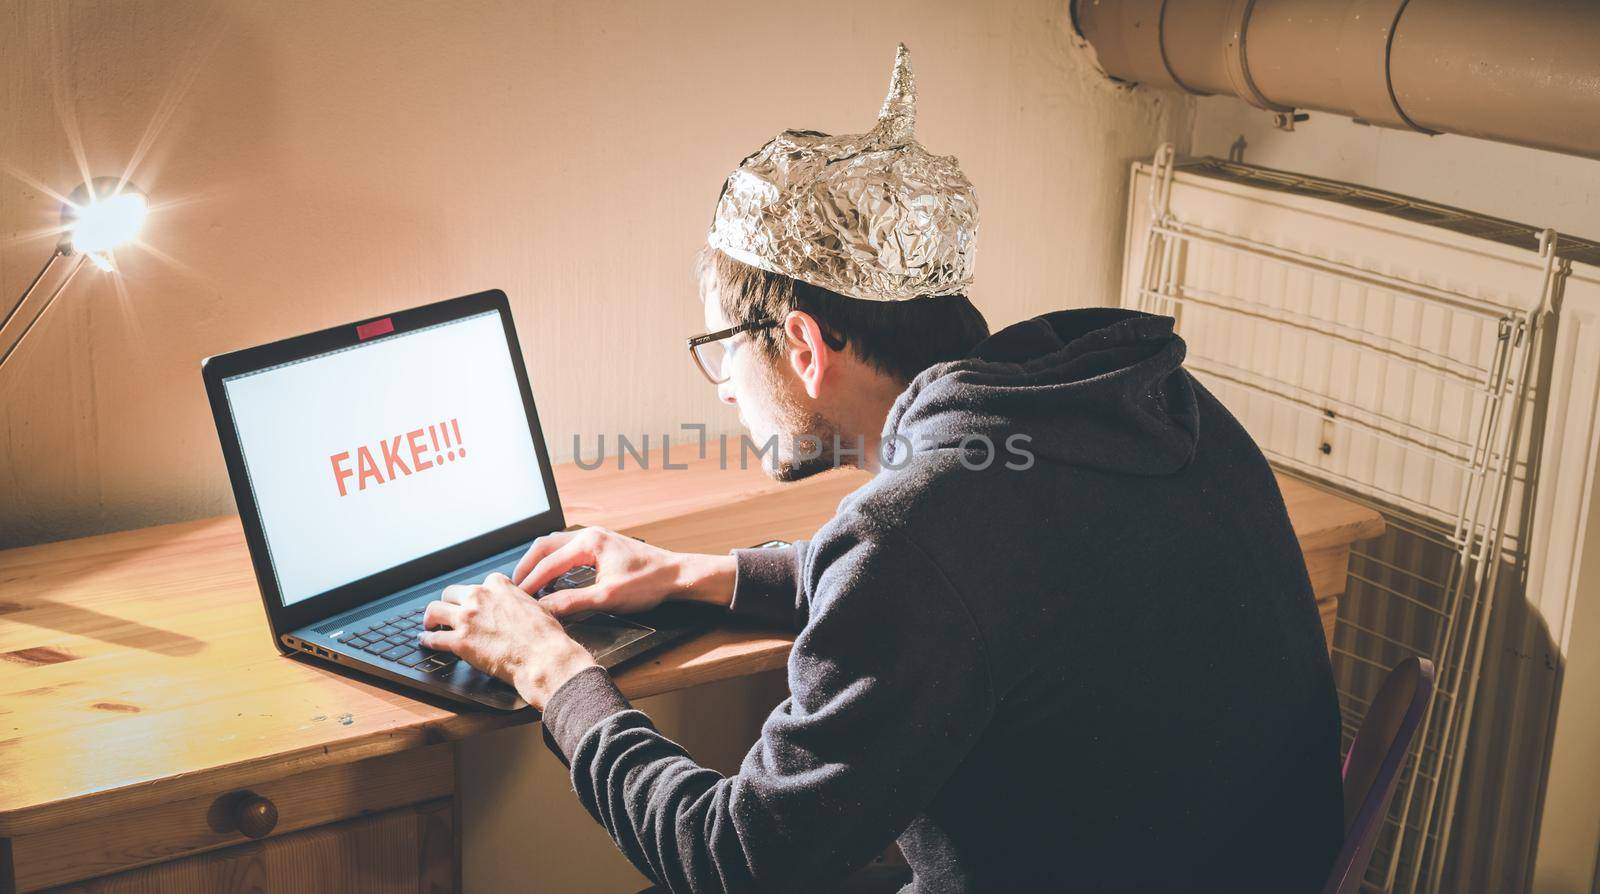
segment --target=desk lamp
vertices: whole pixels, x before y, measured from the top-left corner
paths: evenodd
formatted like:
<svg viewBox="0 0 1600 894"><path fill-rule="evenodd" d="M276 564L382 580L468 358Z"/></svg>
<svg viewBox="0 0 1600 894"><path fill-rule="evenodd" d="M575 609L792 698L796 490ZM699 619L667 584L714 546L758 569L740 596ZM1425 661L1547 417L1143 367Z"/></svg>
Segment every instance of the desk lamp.
<svg viewBox="0 0 1600 894"><path fill-rule="evenodd" d="M114 271L112 251L135 238L147 214L147 201L143 192L116 177L99 177L80 185L62 206L62 237L43 268L0 322L1 334L60 259L71 257L75 258L66 275L29 321L27 325L0 357L1 368L55 300L66 288L86 260L105 271Z"/></svg>

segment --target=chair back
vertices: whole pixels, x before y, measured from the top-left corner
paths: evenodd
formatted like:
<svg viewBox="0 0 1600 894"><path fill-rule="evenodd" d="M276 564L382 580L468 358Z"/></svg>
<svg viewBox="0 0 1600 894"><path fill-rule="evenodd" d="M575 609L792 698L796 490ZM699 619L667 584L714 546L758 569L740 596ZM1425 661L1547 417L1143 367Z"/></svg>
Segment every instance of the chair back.
<svg viewBox="0 0 1600 894"><path fill-rule="evenodd" d="M1355 894L1359 889L1403 766L1431 698L1434 682L1434 666L1430 661L1411 656L1394 667L1372 701L1344 762L1343 775L1345 814L1345 840L1322 894Z"/></svg>

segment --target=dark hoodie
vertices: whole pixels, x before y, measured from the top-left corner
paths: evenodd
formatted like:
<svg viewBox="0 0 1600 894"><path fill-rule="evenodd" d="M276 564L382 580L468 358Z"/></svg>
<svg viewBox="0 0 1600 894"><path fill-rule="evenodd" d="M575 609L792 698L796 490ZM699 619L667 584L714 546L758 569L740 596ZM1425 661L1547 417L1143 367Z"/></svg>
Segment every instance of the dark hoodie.
<svg viewBox="0 0 1600 894"><path fill-rule="evenodd" d="M1186 350L1167 319L1108 308L1058 312L1014 325L984 341L968 359L933 367L917 377L891 408L884 436L898 445L889 467L848 497L812 540L784 550L739 551L733 610L800 629L787 667L791 695L770 716L736 776L702 768L619 695L602 670L585 670L553 695L544 718L548 740L569 761L575 792L633 863L669 891L826 891L897 838L915 873L911 891L1316 891L1342 840L1338 710L1322 632L1303 561L1270 467L1234 418L1180 366Z"/></svg>

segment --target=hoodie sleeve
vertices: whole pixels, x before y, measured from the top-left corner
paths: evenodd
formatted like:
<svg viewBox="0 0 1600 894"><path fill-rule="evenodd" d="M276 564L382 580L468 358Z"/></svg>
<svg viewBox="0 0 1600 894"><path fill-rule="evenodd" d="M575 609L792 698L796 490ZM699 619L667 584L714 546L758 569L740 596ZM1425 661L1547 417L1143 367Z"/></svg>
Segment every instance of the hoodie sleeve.
<svg viewBox="0 0 1600 894"><path fill-rule="evenodd" d="M933 563L900 533L846 529L814 542L812 618L797 638L787 665L791 696L772 712L736 776L726 776L697 764L618 693L602 670L586 670L553 695L545 714L546 740L569 764L576 795L634 865L670 892L830 890L837 881L881 852L924 810L968 753L994 711L985 650L970 614Z"/></svg>
<svg viewBox="0 0 1600 894"><path fill-rule="evenodd" d="M732 551L736 564L734 592L729 608L733 613L779 624L791 630L798 630L806 624L809 608L800 574L808 545L807 541L797 541L789 547L738 549Z"/></svg>

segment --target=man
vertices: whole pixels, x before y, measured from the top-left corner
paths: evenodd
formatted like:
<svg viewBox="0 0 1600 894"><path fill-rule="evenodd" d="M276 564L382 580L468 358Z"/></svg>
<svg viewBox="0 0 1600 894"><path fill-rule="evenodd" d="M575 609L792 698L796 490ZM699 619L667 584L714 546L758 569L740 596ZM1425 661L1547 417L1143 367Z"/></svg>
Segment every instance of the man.
<svg viewBox="0 0 1600 894"><path fill-rule="evenodd" d="M1310 891L1319 888L1341 841L1339 722L1329 662L1302 558L1269 466L1236 421L1180 367L1185 348L1168 319L1108 308L1058 311L991 335L966 296L975 252L976 202L954 159L930 155L914 140L914 86L903 46L878 126L863 136L787 131L743 163L725 184L700 268L708 335L695 340L698 361L760 445L779 435L772 474L794 480L844 460L876 472L806 544L720 556L677 555L598 529L540 538L509 579L450 589L427 610L425 646L448 649L511 683L543 714L547 741L570 766L575 793L637 867L670 891L826 891L897 839L915 873L909 891ZM799 630L787 668L791 696L771 714L736 776L701 768L624 699L554 618L580 610L641 611L666 599L700 599ZM598 567L595 585L531 600L525 597L580 563Z"/></svg>

